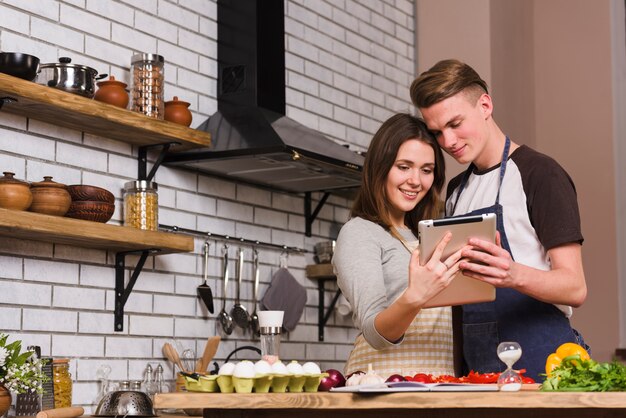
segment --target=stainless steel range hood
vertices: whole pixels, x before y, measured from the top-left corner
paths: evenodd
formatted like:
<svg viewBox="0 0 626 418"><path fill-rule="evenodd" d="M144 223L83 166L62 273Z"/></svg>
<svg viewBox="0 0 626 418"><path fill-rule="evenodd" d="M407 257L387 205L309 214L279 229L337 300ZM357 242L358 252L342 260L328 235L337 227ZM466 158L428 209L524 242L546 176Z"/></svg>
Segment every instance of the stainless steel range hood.
<svg viewBox="0 0 626 418"><path fill-rule="evenodd" d="M165 164L183 166L222 176L293 192L327 191L359 186L364 157L285 116L285 69L284 0L217 0L218 30L218 111L197 128L210 132L212 137L212 148L169 154L164 159Z"/></svg>

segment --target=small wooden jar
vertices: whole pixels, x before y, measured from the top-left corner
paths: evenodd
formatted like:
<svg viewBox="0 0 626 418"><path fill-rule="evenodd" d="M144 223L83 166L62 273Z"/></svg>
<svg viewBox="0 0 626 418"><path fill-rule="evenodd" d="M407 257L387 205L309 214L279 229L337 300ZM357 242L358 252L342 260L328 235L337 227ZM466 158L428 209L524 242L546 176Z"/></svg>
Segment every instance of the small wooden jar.
<svg viewBox="0 0 626 418"><path fill-rule="evenodd" d="M10 172L3 172L4 176L0 178L0 207L8 209L19 210L25 210L29 208L33 199L29 183L14 178L14 173Z"/></svg>
<svg viewBox="0 0 626 418"><path fill-rule="evenodd" d="M29 211L56 216L64 216L67 212L71 203L71 198L66 185L52 181L52 176L44 176L44 181L33 183L31 187L33 198Z"/></svg>

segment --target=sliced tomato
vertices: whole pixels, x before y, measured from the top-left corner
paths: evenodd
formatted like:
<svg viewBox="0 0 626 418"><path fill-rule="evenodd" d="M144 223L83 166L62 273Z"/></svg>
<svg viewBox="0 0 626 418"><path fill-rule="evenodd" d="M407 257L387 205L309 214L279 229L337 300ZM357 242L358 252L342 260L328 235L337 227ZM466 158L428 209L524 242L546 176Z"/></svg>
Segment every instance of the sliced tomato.
<svg viewBox="0 0 626 418"><path fill-rule="evenodd" d="M462 383L462 381L458 378L454 376L450 375L441 375L434 378L434 379L436 383Z"/></svg>
<svg viewBox="0 0 626 418"><path fill-rule="evenodd" d="M417 373L412 377L412 381L422 383L434 383L434 381L432 375L423 373Z"/></svg>
<svg viewBox="0 0 626 418"><path fill-rule="evenodd" d="M413 376L405 375L407 376L403 376L406 381L411 382L413 381Z"/></svg>
<svg viewBox="0 0 626 418"><path fill-rule="evenodd" d="M468 375L468 379L470 383L496 383L500 373L477 373L472 370Z"/></svg>

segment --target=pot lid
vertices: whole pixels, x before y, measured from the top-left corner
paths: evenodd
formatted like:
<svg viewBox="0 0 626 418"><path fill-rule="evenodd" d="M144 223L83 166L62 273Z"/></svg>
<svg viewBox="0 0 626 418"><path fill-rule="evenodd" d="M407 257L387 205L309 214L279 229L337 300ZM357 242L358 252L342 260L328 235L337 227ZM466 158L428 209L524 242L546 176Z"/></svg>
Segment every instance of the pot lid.
<svg viewBox="0 0 626 418"><path fill-rule="evenodd" d="M102 81L100 81L96 83L99 87L104 86L112 85L117 86L121 86L119 87L126 88L127 84L123 82L116 80L114 76L112 75L111 75L108 80Z"/></svg>
<svg viewBox="0 0 626 418"><path fill-rule="evenodd" d="M24 181L14 178L15 173L11 172L3 172L4 176L0 178L0 184L22 184L28 186L30 186L28 182Z"/></svg>
<svg viewBox="0 0 626 418"><path fill-rule="evenodd" d="M32 183L31 187L33 188L42 187L51 187L56 188L67 189L67 186L64 184L56 182L52 180L52 176L44 176L44 180L40 182L36 182Z"/></svg>
<svg viewBox="0 0 626 418"><path fill-rule="evenodd" d="M71 58L67 57L60 57L58 63L49 63L41 64L39 68L71 68L84 70L93 73L94 76L98 74L98 71L88 66L76 64L71 64Z"/></svg>
<svg viewBox="0 0 626 418"><path fill-rule="evenodd" d="M189 107L190 105L190 103L185 101L179 100L179 99L176 95L175 97L174 95L173 100L167 101L165 102L165 106L178 105L184 105L185 107Z"/></svg>

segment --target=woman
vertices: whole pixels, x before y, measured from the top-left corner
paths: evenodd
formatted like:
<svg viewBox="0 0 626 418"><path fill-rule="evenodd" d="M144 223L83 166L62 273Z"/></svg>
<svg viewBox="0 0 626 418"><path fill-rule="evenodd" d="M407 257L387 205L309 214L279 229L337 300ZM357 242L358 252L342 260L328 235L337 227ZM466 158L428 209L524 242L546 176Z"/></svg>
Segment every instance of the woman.
<svg viewBox="0 0 626 418"><path fill-rule="evenodd" d="M370 363L376 372L383 377L396 373L411 374L416 373L453 374L451 309L447 307L421 310L421 306L447 286L459 270L460 250L445 260L439 260L452 235L447 235L438 246L431 259L423 266L419 264L419 251L417 247L417 228L419 220L440 217L440 193L444 184L445 165L442 152L422 121L408 114L397 114L384 122L371 141L364 164L361 187L351 212L351 218L342 228L339 234L333 260L339 287L352 306L354 323L361 332L357 338L344 371L348 374L358 370L364 371Z"/></svg>

